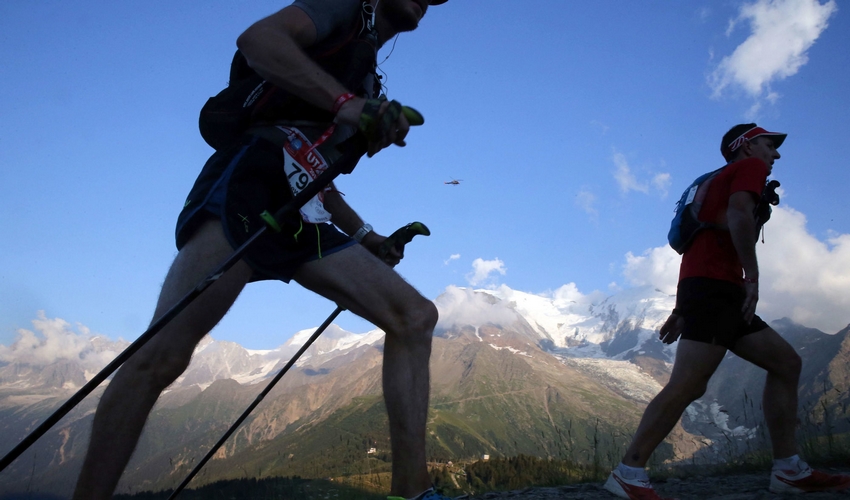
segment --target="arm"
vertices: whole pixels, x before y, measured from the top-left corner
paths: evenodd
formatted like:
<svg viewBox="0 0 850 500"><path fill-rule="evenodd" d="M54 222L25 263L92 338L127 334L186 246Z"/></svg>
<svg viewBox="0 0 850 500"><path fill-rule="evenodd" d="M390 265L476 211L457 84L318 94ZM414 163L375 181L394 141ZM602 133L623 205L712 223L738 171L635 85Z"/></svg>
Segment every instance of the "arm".
<svg viewBox="0 0 850 500"><path fill-rule="evenodd" d="M333 223L345 233L351 236L363 226L364 222L343 198L339 191L332 190L325 193L323 203L324 207L332 214ZM364 247L372 253L378 255L379 248L387 237L380 235L373 230L365 235L361 242ZM404 255L395 248L391 248L384 260L388 265L393 266L397 265Z"/></svg>
<svg viewBox="0 0 850 500"><path fill-rule="evenodd" d="M757 239L756 223L753 213L756 202L754 198L754 194L748 191L737 191L730 196L729 203L726 214L730 233L732 241L744 270L746 279L755 281L745 283L746 296L742 310L744 314L744 318L747 322L751 321L755 313L758 297L758 282L759 272L755 246Z"/></svg>
<svg viewBox="0 0 850 500"><path fill-rule="evenodd" d="M311 59L304 50L317 42L317 29L311 18L299 7L290 6L255 23L237 38L237 46L246 59L250 67L265 79L322 109L331 110L337 98L349 91ZM344 103L337 114L336 122L358 127L365 102L365 98L357 97ZM397 130L393 130L378 144L370 144L369 150L370 156L390 144L404 145L403 140L410 126L403 115L399 118Z"/></svg>
<svg viewBox="0 0 850 500"><path fill-rule="evenodd" d="M287 90L320 108L330 110L336 98L349 91L308 57L304 50L317 42L316 27L310 17L298 7L288 6L280 11L255 23L237 38L237 46L248 62L249 66L264 78L276 85Z"/></svg>

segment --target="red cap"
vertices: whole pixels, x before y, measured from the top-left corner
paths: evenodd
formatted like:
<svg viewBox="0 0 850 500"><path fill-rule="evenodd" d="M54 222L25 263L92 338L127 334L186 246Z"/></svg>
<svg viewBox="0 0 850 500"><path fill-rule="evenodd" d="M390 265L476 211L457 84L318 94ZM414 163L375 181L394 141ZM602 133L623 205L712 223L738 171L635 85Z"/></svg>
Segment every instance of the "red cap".
<svg viewBox="0 0 850 500"><path fill-rule="evenodd" d="M735 136L736 130L741 125L730 130L731 134L727 133L721 146L721 154L728 160L734 151L746 142L750 141L761 136L769 136L773 138L775 148L779 148L787 136L785 133L773 132L768 131L761 127L756 126L744 129L739 135Z"/></svg>

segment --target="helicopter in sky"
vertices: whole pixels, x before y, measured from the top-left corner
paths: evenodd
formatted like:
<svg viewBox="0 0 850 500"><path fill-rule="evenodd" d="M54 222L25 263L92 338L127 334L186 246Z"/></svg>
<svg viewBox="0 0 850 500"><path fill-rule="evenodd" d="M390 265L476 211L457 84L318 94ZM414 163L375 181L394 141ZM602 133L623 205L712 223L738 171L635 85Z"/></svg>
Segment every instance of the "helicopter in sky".
<svg viewBox="0 0 850 500"><path fill-rule="evenodd" d="M462 180L460 180L452 178L452 180L450 181L444 181L444 184L449 185L459 185Z"/></svg>

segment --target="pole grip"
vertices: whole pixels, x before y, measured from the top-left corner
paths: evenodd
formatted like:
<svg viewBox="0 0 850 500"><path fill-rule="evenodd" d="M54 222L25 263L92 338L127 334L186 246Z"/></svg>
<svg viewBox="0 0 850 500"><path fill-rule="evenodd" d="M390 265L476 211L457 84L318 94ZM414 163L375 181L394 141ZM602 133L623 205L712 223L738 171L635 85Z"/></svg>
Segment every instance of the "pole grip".
<svg viewBox="0 0 850 500"><path fill-rule="evenodd" d="M403 256L403 251L406 244L412 241L413 237L417 235L422 235L427 236L431 234L429 229L422 223L417 221L408 224L400 228L391 234L381 245L378 252L378 257L382 259L387 255L392 248L396 248Z"/></svg>

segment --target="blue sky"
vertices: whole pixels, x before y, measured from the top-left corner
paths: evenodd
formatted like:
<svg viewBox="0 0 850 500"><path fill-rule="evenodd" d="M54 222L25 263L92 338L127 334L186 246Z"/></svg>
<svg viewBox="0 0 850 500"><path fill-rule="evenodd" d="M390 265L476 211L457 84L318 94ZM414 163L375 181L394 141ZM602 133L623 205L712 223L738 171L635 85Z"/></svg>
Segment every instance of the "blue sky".
<svg viewBox="0 0 850 500"><path fill-rule="evenodd" d="M785 315L832 332L850 323L850 224L844 199L850 179L846 162L850 77L850 16L834 1L801 0L713 1L482 2L454 0L430 10L417 32L402 34L383 68L390 97L421 110L427 124L409 134L408 147L386 150L337 183L359 214L384 235L415 219L429 225L433 236L415 239L398 271L431 300L450 285L496 286L543 294L572 282L583 294L645 284L668 288L675 285L676 255L663 247L675 200L693 177L720 166L719 139L733 124L750 121L789 134L773 173L783 184L783 202L759 250L767 280L761 296L768 319ZM39 312L114 338L133 339L146 329L164 275L176 251L173 240L174 222L192 183L211 152L197 132L197 114L206 99L225 87L236 37L250 24L286 4L272 2L80 2L0 2L0 342L12 344L18 328L28 328ZM250 285L212 336L257 349L282 344L294 331L318 325L335 307L295 285L268 282ZM371 326L345 313L337 322L351 331L367 331ZM464 180L457 186L443 184L452 178Z"/></svg>

